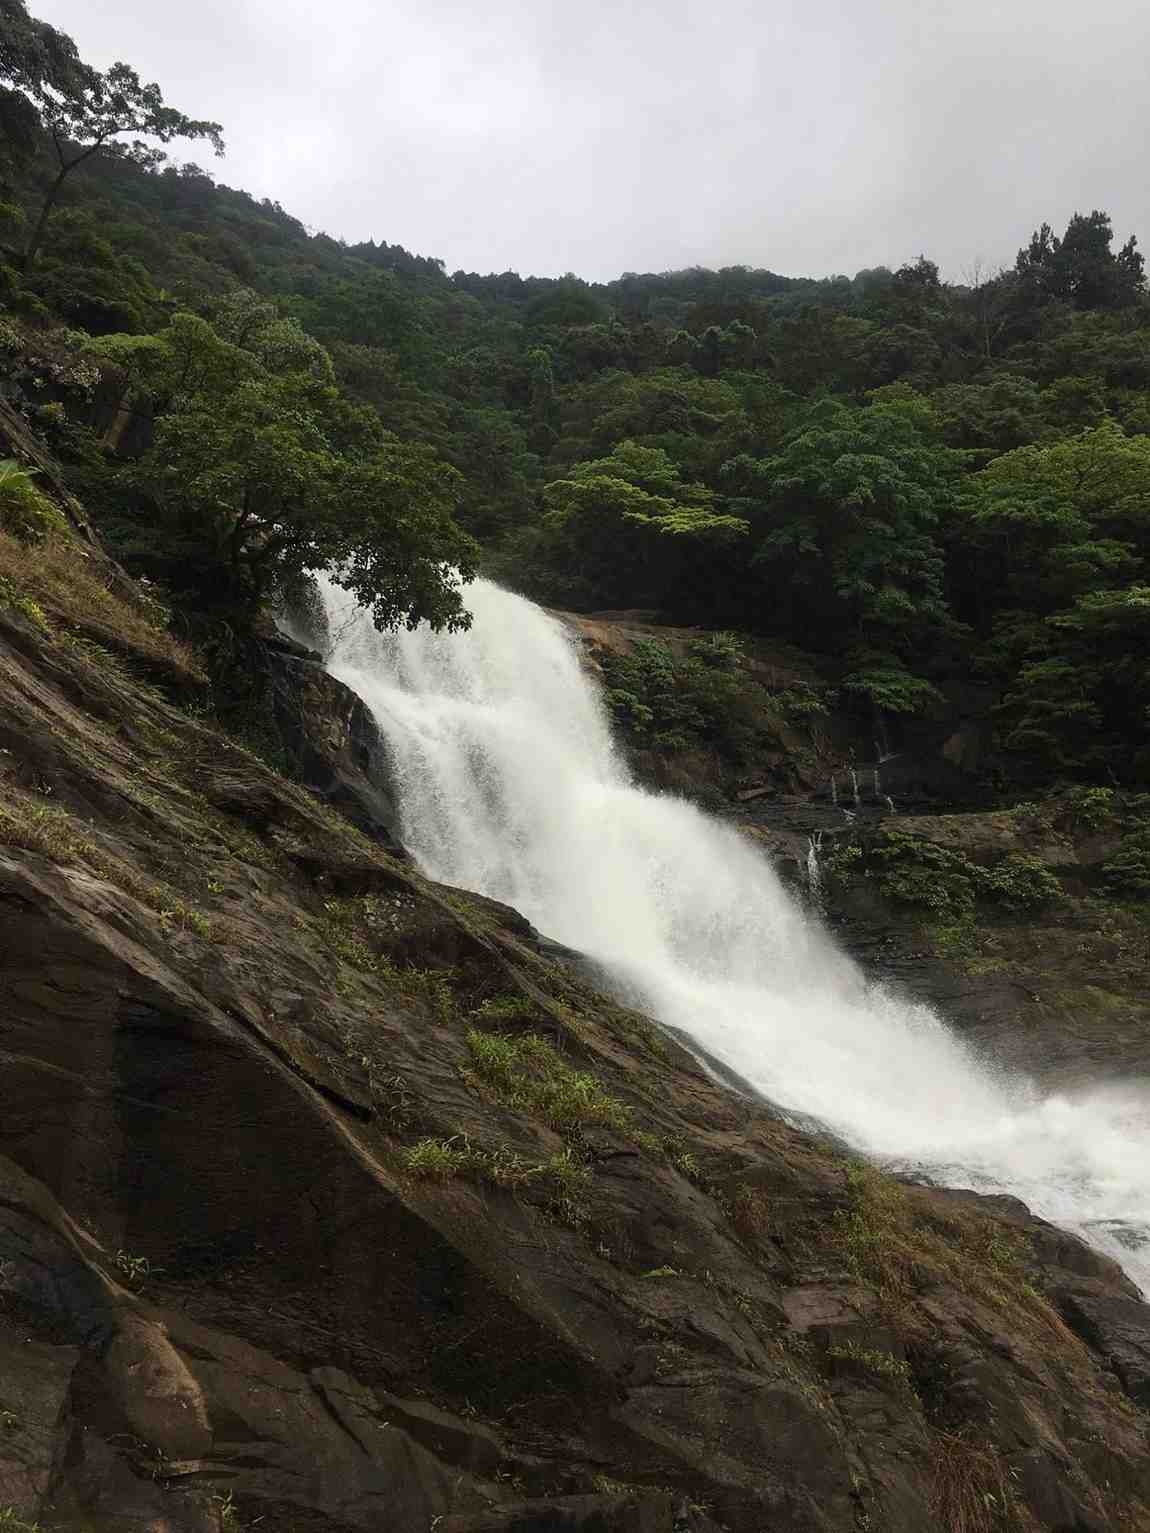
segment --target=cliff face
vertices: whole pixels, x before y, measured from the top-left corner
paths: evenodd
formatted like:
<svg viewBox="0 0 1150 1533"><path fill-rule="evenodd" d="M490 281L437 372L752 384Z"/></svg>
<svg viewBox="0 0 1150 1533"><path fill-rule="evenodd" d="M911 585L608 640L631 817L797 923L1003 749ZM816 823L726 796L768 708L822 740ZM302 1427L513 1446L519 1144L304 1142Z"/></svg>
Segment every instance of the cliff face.
<svg viewBox="0 0 1150 1533"><path fill-rule="evenodd" d="M362 829L196 718L196 667L115 596L78 610L25 555L5 543L6 597L0 613L0 1373L0 1526L138 1533L244 1529L648 1533L1150 1529L1150 1316L1116 1266L1009 1202L904 1186L865 1169L707 1077L674 1039L596 992L508 908L425 881L372 835L370 748L350 697L295 657L317 789L356 811Z"/></svg>

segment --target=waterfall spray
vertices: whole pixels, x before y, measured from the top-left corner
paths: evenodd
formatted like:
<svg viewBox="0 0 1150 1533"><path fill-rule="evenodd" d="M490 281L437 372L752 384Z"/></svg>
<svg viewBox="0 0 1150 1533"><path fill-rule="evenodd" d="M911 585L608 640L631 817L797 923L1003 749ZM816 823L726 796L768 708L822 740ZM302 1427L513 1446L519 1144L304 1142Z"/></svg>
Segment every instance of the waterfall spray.
<svg viewBox="0 0 1150 1533"><path fill-rule="evenodd" d="M994 1070L927 1008L873 985L786 893L765 856L744 837L685 802L636 788L615 751L600 700L563 625L522 599L479 580L467 592L475 623L469 634L378 633L348 594L326 581L320 583L335 638L328 669L364 698L385 737L400 803L403 839L422 870L431 878L491 895L520 909L542 932L592 957L627 1001L687 1033L770 1100L820 1121L887 1166L949 1184L1017 1195L1041 1216L1078 1231L1119 1258L1138 1282L1150 1285L1150 1088L1144 1083L1102 1083L1085 1091L1047 1096L1024 1077Z"/></svg>

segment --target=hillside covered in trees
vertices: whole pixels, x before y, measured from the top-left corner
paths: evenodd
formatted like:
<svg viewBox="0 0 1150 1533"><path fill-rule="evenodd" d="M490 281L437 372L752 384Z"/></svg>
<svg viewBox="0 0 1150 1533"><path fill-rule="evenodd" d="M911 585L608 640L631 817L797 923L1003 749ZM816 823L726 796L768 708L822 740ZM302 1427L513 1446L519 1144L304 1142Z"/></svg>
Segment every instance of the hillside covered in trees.
<svg viewBox="0 0 1150 1533"><path fill-rule="evenodd" d="M1000 769L1023 780L1136 784L1150 763L1150 305L1135 239L1118 246L1106 213L1076 214L1061 234L1044 225L1022 248L1012 269L947 283L930 257L815 281L744 267L623 276L612 282L465 273L386 241L350 246L187 165L166 164L157 143L188 136L222 147L220 126L182 116L124 65L96 74L65 39L5 0L0 68L6 81L0 339L3 393L45 440L126 567L151 578L182 624L221 658L270 598L289 593L307 568L335 562L383 622L466 623L464 580L478 568L544 602L583 610L646 607L664 619L793 642L820 654L838 705L890 715L930 713L946 683L974 681L994 691Z"/></svg>

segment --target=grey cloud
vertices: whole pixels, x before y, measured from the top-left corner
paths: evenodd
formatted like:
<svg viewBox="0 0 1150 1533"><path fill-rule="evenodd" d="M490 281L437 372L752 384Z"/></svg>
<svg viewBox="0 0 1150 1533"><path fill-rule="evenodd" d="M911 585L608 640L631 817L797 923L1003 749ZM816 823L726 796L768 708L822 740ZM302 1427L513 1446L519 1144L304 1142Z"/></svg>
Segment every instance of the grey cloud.
<svg viewBox="0 0 1150 1533"><path fill-rule="evenodd" d="M634 0L623 6L603 0L493 0L483 9L461 0L198 0L32 0L31 9L70 32L93 63L124 57L183 110L224 122L230 151L222 165L189 151L228 183L277 200L310 225L353 241L375 236L444 258L449 269L575 272L593 278L686 265L758 264L791 274L825 274L930 254L952 276L1006 262L1039 222L1063 223L1075 209L1108 208L1120 235L1150 232L1145 154L1150 137L1150 8L1141 0L1100 0L1091 8L1059 0L822 0Z"/></svg>

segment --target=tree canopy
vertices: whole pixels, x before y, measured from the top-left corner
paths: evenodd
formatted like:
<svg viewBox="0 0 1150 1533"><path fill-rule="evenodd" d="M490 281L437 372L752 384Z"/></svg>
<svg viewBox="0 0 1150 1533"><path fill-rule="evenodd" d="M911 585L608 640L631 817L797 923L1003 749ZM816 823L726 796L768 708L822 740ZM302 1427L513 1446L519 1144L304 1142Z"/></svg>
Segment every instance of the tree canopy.
<svg viewBox="0 0 1150 1533"><path fill-rule="evenodd" d="M308 230L278 204L218 185L200 166L162 163L165 145L190 132L218 148L218 128L177 114L127 66L92 71L64 35L29 16L21 0L0 0L0 111L23 112L24 140L7 134L6 261L0 261L0 386L60 457L129 565L149 571L177 606L221 605L248 616L312 561L338 562L386 622L462 620L460 579L479 567L540 600L585 609L641 605L669 620L788 641L813 654L844 702L866 714L927 712L972 683L993 697L997 773L1133 781L1145 760L1147 717L1137 662L1147 582L1146 445L1150 438L1150 305L1138 241L1097 209L1037 229L1006 269L946 280L946 252L893 252L889 264L819 280L747 266L624 275L611 283L454 271L385 237L353 246Z"/></svg>

